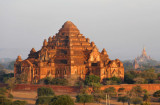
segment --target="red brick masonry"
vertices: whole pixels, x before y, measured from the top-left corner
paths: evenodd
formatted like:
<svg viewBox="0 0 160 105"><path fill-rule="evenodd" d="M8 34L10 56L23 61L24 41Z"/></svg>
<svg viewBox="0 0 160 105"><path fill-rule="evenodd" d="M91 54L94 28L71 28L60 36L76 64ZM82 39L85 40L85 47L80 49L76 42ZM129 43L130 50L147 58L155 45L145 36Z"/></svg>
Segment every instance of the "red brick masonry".
<svg viewBox="0 0 160 105"><path fill-rule="evenodd" d="M103 90L109 87L113 87L117 90L120 88L125 88L125 91L128 91L132 89L132 87L137 86L137 85L142 87L142 88L147 90L148 91L155 91L160 90L160 84L123 84L119 85L109 85L103 86L102 85L101 90Z"/></svg>
<svg viewBox="0 0 160 105"><path fill-rule="evenodd" d="M14 89L14 90L19 91L27 90L28 91L36 91L38 88L43 87L49 87L53 89L54 91L59 92L71 93L72 92L79 92L80 91L79 87L69 86L63 86L49 85L40 85L26 84L17 84Z"/></svg>
<svg viewBox="0 0 160 105"><path fill-rule="evenodd" d="M47 85L41 85L25 84L17 84L14 90L15 90L19 91L17 90L23 91L21 90L36 91L38 88L43 87L49 87L53 89L54 91L59 92L66 92L64 93L68 92L66 93L79 92L80 90L80 88L79 87L69 86L63 86ZM128 91L132 89L132 87L139 85L140 86L144 89L146 89L146 90L154 92L155 91L160 90L160 84L123 84L119 85L109 85L103 86L102 85L101 90L103 90L109 87L113 87L116 88L117 91L119 88L125 88L125 91Z"/></svg>

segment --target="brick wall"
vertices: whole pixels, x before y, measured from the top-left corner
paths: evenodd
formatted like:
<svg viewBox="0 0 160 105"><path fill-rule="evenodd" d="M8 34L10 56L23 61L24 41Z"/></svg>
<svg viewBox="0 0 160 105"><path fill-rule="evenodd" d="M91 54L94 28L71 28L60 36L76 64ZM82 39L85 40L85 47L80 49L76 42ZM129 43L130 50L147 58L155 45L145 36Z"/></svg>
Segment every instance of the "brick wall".
<svg viewBox="0 0 160 105"><path fill-rule="evenodd" d="M52 88L55 92L62 92L69 93L74 92L78 92L81 90L77 87L75 87L71 86L73 87L69 86L62 86L48 85L40 85L26 84L17 84L14 89L15 90L17 91L18 90L22 91L20 90L24 91L22 90L32 91L36 91L38 88L43 87L48 87Z"/></svg>
<svg viewBox="0 0 160 105"><path fill-rule="evenodd" d="M101 90L103 90L109 87L113 87L117 90L120 88L125 88L125 91L129 91L133 88L131 87L137 86L137 85L142 87L142 88L147 90L148 91L154 91L152 92L159 90L160 90L160 84L123 84L119 85L109 85L103 86L102 85Z"/></svg>

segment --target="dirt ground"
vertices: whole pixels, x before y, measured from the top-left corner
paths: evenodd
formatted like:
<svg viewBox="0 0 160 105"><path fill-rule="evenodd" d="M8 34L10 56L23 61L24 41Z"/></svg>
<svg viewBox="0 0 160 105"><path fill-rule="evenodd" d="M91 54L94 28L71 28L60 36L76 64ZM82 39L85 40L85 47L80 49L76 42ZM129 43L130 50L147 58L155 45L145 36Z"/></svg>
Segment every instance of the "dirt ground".
<svg viewBox="0 0 160 105"><path fill-rule="evenodd" d="M36 100L37 96L37 95L36 91L16 91L12 92L12 93L14 97L13 101L14 100L22 100L27 101L28 105L35 105ZM87 103L84 105L106 105L105 101L104 100L100 103ZM111 105L123 105L121 102L117 102L117 100L111 100ZM70 94L67 95L70 95L74 100L76 95L75 93L74 93ZM68 94L67 93L63 93L57 92L59 93L55 92L56 95ZM160 103L153 103L152 101L151 105L160 105ZM82 105L84 104L76 103L74 104L77 105ZM124 105L129 105L126 103L125 103Z"/></svg>

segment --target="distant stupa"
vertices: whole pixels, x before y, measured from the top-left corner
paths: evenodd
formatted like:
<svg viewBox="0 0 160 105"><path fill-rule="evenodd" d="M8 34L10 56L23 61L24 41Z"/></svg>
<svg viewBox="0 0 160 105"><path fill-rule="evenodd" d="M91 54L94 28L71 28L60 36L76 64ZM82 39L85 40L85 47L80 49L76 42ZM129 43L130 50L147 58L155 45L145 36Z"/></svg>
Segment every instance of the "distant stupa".
<svg viewBox="0 0 160 105"><path fill-rule="evenodd" d="M142 64L154 64L157 62L155 60L151 59L151 57L147 55L147 53L145 47L144 47L142 51L142 54L136 58L135 59L133 63L134 69L138 69L142 67Z"/></svg>
<svg viewBox="0 0 160 105"><path fill-rule="evenodd" d="M141 56L137 57L137 62L140 63L144 63L148 61L148 60L152 60L150 56L147 56L147 54L145 48L144 46Z"/></svg>

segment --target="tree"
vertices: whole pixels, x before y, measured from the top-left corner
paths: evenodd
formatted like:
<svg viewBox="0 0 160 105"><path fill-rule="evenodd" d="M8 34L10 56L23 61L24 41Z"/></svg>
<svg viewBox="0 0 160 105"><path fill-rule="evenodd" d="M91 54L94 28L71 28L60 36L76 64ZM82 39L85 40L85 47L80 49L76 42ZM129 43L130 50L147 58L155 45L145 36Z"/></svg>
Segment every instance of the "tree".
<svg viewBox="0 0 160 105"><path fill-rule="evenodd" d="M66 95L59 95L61 96L56 96L53 98L52 98L50 103L48 104L51 105L74 105L74 101L73 100L70 96Z"/></svg>
<svg viewBox="0 0 160 105"><path fill-rule="evenodd" d="M36 105L48 105L51 101L54 96L44 96L42 97L43 96L39 97L38 98L36 101Z"/></svg>
<svg viewBox="0 0 160 105"><path fill-rule="evenodd" d="M132 96L141 96L143 92L143 90L140 86L136 86L132 88L130 92Z"/></svg>
<svg viewBox="0 0 160 105"><path fill-rule="evenodd" d="M108 94L112 97L116 95L116 89L114 87L111 87L107 88L103 91Z"/></svg>
<svg viewBox="0 0 160 105"><path fill-rule="evenodd" d="M129 98L126 96L122 96L124 97L118 97L118 102L122 102L123 104L124 105L125 102L129 102L128 101Z"/></svg>
<svg viewBox="0 0 160 105"><path fill-rule="evenodd" d="M92 95L84 94L80 94L76 96L76 102L81 103L83 103L85 105L85 103L88 103L93 102L94 99Z"/></svg>
<svg viewBox="0 0 160 105"><path fill-rule="evenodd" d="M11 77L13 78L8 79L6 83L9 85L7 86L11 93L16 84L16 80L15 77Z"/></svg>
<svg viewBox="0 0 160 105"><path fill-rule="evenodd" d="M145 80L144 78L138 77L133 79L136 84L144 84Z"/></svg>
<svg viewBox="0 0 160 105"><path fill-rule="evenodd" d="M131 98L131 102L135 105L143 103L142 102L142 98L138 97L133 97L135 98Z"/></svg>
<svg viewBox="0 0 160 105"><path fill-rule="evenodd" d="M148 102L150 101L150 97L146 92L143 97L143 101Z"/></svg>
<svg viewBox="0 0 160 105"><path fill-rule="evenodd" d="M160 97L160 90L159 90L155 92L154 92L153 96L156 97Z"/></svg>
<svg viewBox="0 0 160 105"><path fill-rule="evenodd" d="M44 80L44 82L46 85L51 84L51 78L50 77L46 77Z"/></svg>
<svg viewBox="0 0 160 105"><path fill-rule="evenodd" d="M24 72L20 74L17 74L16 82L19 84L26 83L28 82L28 74L25 72Z"/></svg>
<svg viewBox="0 0 160 105"><path fill-rule="evenodd" d="M120 88L119 87L118 92L124 92L125 88Z"/></svg>
<svg viewBox="0 0 160 105"><path fill-rule="evenodd" d="M85 85L92 86L94 82L95 83L99 83L100 81L100 77L95 75L88 75L90 76L86 76L85 81Z"/></svg>
<svg viewBox="0 0 160 105"><path fill-rule="evenodd" d="M40 87L42 88L38 88L37 93L38 97L43 96L54 96L55 95L53 90L50 88L44 87Z"/></svg>

